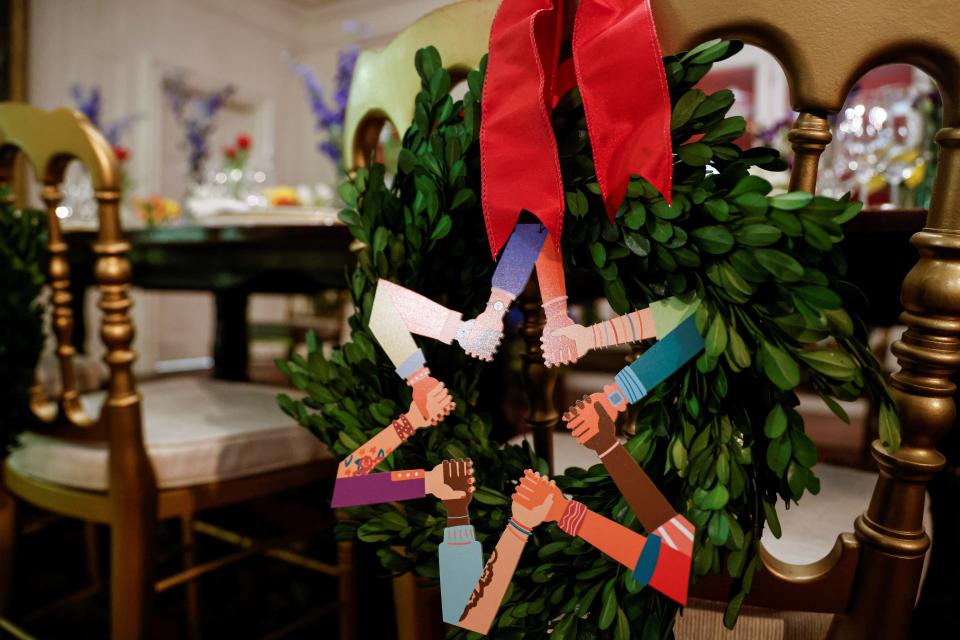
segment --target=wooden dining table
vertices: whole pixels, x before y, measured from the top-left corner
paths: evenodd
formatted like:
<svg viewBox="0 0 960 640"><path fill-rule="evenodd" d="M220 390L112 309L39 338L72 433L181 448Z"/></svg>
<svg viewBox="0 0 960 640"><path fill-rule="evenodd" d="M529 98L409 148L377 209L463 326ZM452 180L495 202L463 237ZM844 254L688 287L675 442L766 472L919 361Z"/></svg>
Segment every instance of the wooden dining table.
<svg viewBox="0 0 960 640"><path fill-rule="evenodd" d="M134 286L150 290L203 291L214 295L216 324L213 352L213 376L225 380L247 380L249 358L249 333L247 310L250 295L255 293L314 294L322 290L346 288L348 272L357 259L351 248L352 237L346 227L335 220L335 211L329 210L313 216L288 214L264 215L242 213L212 217L208 220L128 230L126 236L131 245L129 256L132 265ZM74 343L81 350L85 344L86 328L84 321L85 294L94 283L92 243L96 235L94 229L66 227L71 275L72 304L74 311Z"/></svg>

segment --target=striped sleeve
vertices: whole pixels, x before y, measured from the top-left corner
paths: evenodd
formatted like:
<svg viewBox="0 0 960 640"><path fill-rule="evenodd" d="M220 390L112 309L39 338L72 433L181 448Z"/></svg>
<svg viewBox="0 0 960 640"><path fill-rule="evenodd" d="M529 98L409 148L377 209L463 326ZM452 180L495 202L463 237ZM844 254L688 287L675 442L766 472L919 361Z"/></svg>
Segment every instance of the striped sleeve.
<svg viewBox="0 0 960 640"><path fill-rule="evenodd" d="M615 378L618 385L627 396L629 403L634 403L643 398L646 394L696 356L704 349L704 340L696 329L695 316L691 315L674 330L661 339L635 361L620 371Z"/></svg>

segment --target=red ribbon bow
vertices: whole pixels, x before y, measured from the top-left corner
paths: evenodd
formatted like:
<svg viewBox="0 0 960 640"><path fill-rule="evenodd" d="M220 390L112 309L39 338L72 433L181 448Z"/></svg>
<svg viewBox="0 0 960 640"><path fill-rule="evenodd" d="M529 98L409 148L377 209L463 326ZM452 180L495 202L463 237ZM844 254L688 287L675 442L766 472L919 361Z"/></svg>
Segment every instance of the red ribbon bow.
<svg viewBox="0 0 960 640"><path fill-rule="evenodd" d="M493 21L483 95L481 128L482 204L492 253L495 259L512 232L522 210L532 212L543 223L555 242L559 244L564 212L564 191L550 113L557 99L576 84L581 92L599 187L611 222L623 198L632 173L643 175L670 203L672 192L672 147L670 133L670 103L660 48L648 0L580 0L575 19L572 48L572 66L558 63L563 25L562 0L503 0Z"/></svg>

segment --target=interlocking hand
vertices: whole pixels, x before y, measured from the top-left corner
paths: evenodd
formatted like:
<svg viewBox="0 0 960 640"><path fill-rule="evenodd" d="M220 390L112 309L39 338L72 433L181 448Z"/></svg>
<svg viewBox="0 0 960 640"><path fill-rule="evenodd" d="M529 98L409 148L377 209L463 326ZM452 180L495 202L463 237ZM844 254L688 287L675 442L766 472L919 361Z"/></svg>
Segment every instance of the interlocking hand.
<svg viewBox="0 0 960 640"><path fill-rule="evenodd" d="M452 500L469 499L469 495L472 491L472 463L467 459L461 460L450 460L444 461L425 473L425 486L426 492L445 502ZM455 487L447 483L448 478L457 486Z"/></svg>
<svg viewBox="0 0 960 640"><path fill-rule="evenodd" d="M413 427L417 429L435 425L440 422L457 407L449 392L444 385L432 377L428 377L424 380L431 380L436 384L426 392L425 401L425 407L426 414L421 413L422 409L417 396L418 390L415 383L414 390L414 399L407 414L408 419Z"/></svg>
<svg viewBox="0 0 960 640"><path fill-rule="evenodd" d="M444 484L453 491L465 493L461 498L444 499L443 503L447 511L448 517L462 517L468 515L468 507L475 489L474 485L475 481L471 459L461 459L457 460L447 460L442 463Z"/></svg>
<svg viewBox="0 0 960 640"><path fill-rule="evenodd" d="M542 523L555 513L558 505L562 516L564 505L562 495L553 481L527 468L513 495L512 513L514 521L525 528L530 529ZM555 521L559 516L553 518Z"/></svg>
<svg viewBox="0 0 960 640"><path fill-rule="evenodd" d="M526 470L524 476L521 480L513 497L514 501L520 501L526 508L533 509L547 505L548 507L542 521L558 521L562 515L568 501L564 496L554 481L530 470Z"/></svg>
<svg viewBox="0 0 960 640"><path fill-rule="evenodd" d="M541 337L541 343L544 361L547 367L556 366L562 364L573 364L584 354L579 351L578 343L567 332L571 327L579 327L566 314L558 314L548 318Z"/></svg>
<svg viewBox="0 0 960 640"><path fill-rule="evenodd" d="M615 415L617 411L607 400L608 390L601 392L596 392L577 401L563 416L566 425L578 442L600 454L608 450L617 442L614 421L611 415Z"/></svg>
<svg viewBox="0 0 960 640"><path fill-rule="evenodd" d="M591 328L576 324L572 322L559 328L554 332L552 337L558 340L568 341L574 345L570 348L575 352L574 362L578 359L584 357L587 353L595 348L594 332ZM546 337L546 329L544 333Z"/></svg>

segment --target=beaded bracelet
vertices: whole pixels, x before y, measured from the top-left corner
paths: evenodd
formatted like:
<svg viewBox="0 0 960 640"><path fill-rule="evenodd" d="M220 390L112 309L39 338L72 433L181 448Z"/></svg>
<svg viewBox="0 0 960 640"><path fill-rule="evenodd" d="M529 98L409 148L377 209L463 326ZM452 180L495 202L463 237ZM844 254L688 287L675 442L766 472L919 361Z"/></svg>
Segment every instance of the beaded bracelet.
<svg viewBox="0 0 960 640"><path fill-rule="evenodd" d="M532 534L532 531L526 529L518 524L511 518L508 521L508 525L511 526L522 534L525 538L528 537Z"/></svg>
<svg viewBox="0 0 960 640"><path fill-rule="evenodd" d="M401 441L405 441L415 432L415 428L414 428L405 414L401 414L397 419L393 421L392 425Z"/></svg>

